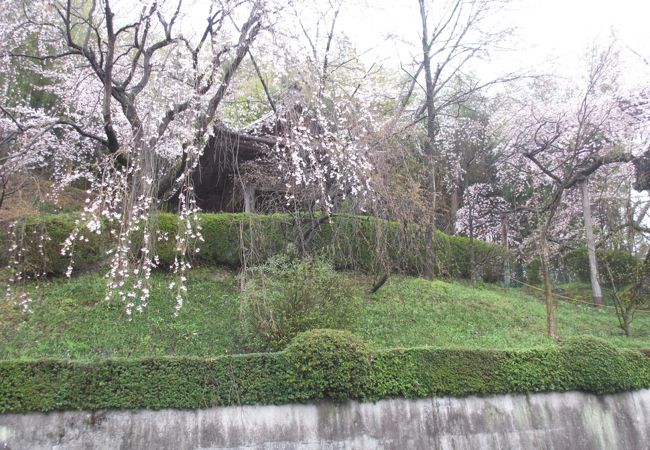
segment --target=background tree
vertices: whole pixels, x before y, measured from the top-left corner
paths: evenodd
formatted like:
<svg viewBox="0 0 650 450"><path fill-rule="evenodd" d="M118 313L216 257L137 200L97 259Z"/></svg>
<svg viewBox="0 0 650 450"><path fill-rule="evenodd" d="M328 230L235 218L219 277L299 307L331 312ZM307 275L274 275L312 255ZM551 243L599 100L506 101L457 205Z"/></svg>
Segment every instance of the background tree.
<svg viewBox="0 0 650 450"><path fill-rule="evenodd" d="M524 122L515 121L511 145L515 152L512 157L521 157L528 161L528 166L523 162L516 162L517 167L530 167L532 177L546 189L547 195L538 200L536 208L540 215L539 237L540 251L549 316L549 334L555 335L549 269L549 231L557 215L565 194L574 188L582 187L582 212L585 219L586 238L589 255L593 295L595 304L602 304L602 296L599 283L591 218L591 201L587 184L590 177L604 166L632 161L639 147L630 138L637 124L630 120L626 103L615 87L615 79L612 74L614 53L611 46L604 52L592 52L584 87L568 93L566 98L556 102L546 101L543 110L539 102L530 107L530 113L525 115ZM574 207L576 202L569 202Z"/></svg>

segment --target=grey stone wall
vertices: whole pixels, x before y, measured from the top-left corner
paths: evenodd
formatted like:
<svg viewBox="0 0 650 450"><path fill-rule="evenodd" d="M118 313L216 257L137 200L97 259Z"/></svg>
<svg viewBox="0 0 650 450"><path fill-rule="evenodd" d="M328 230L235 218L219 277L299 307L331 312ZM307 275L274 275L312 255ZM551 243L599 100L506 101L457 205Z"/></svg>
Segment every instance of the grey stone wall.
<svg viewBox="0 0 650 450"><path fill-rule="evenodd" d="M650 389L614 395L598 396L573 392L529 395L408 400L396 399L370 403L349 402L344 404L322 403L307 405L225 407L197 410L62 412L46 414L0 415L0 450L43 449L71 450L108 449L207 449L230 448L293 449L565 449L577 450L612 449L640 450L650 449Z"/></svg>

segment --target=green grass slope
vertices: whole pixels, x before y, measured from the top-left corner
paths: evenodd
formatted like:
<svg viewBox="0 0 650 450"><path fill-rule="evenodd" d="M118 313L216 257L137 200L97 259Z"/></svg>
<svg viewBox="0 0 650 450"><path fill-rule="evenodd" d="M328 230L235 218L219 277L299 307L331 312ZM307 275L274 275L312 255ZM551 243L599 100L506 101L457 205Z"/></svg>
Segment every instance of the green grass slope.
<svg viewBox="0 0 650 450"><path fill-rule="evenodd" d="M174 305L173 294L166 288L173 277L163 274L154 274L151 300L145 312L128 319L120 301L105 301L105 280L99 275L87 275L69 280L52 280L31 286L33 314L24 314L8 299L0 299L0 359L50 357L76 359L115 357L191 356L208 357L254 350L241 345L239 283L235 273L213 269L198 269L191 272L188 282L189 291L184 305L178 317L173 317ZM350 295L360 301L359 313L351 330L375 348L434 346L444 348L524 349L552 343L545 335L545 307L541 300L518 289L505 290L493 285L472 286L456 281L430 281L409 277L394 277L376 294L366 294L362 288L372 284L365 276L340 272L339 277L353 278L357 287ZM650 314L638 313L633 325L633 338L625 338L619 328L614 311L608 308L599 309L560 302L557 313L559 331L562 337L589 334L601 337L621 348L650 348Z"/></svg>

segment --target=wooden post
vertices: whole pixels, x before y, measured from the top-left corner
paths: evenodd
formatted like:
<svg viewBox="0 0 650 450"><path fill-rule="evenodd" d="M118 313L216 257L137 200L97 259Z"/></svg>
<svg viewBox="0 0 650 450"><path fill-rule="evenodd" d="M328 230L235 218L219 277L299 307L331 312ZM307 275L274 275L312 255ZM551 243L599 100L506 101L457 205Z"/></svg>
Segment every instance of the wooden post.
<svg viewBox="0 0 650 450"><path fill-rule="evenodd" d="M255 212L255 186L248 184L244 186L244 212L251 213Z"/></svg>

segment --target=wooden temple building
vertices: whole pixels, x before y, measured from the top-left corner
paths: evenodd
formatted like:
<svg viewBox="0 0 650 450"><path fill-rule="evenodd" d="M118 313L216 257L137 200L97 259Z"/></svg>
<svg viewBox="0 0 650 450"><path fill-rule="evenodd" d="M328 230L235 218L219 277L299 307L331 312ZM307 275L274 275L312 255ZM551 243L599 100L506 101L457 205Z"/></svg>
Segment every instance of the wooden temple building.
<svg viewBox="0 0 650 450"><path fill-rule="evenodd" d="M284 137L292 125L303 118L305 111L303 97L298 87L292 87L273 110L242 129L234 130L221 123L217 123L200 159L193 177L194 190L197 197L198 206L205 211L246 212L267 211L284 196L284 189L277 176L277 167L273 167L269 155L283 146Z"/></svg>

